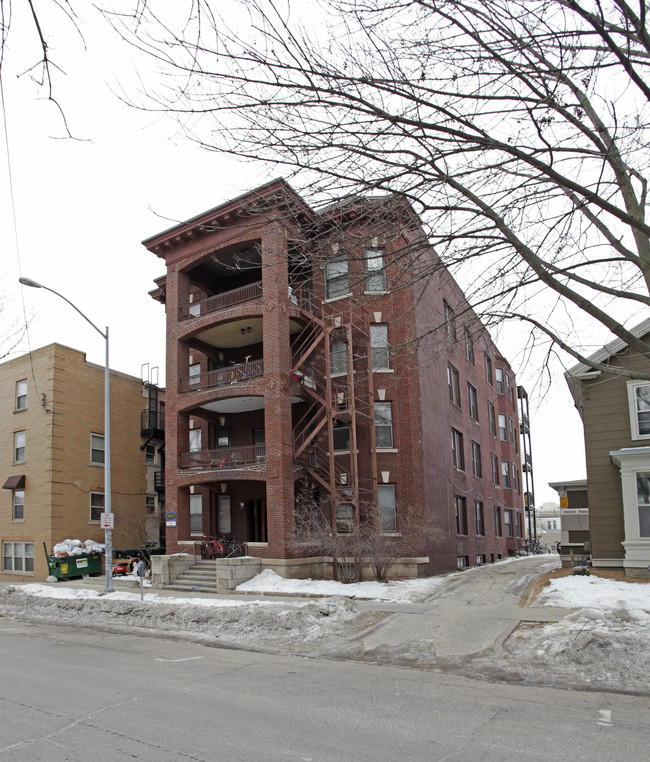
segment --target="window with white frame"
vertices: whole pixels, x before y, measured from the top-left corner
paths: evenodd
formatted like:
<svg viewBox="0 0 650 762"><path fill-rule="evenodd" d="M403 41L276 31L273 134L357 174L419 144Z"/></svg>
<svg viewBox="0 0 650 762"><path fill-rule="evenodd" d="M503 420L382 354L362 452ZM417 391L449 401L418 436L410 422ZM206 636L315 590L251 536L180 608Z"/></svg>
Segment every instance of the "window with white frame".
<svg viewBox="0 0 650 762"><path fill-rule="evenodd" d="M495 374L497 394L504 395L506 394L505 383L504 372L503 368L495 367Z"/></svg>
<svg viewBox="0 0 650 762"><path fill-rule="evenodd" d="M354 530L355 522L355 510L354 505L347 503L341 503L336 506L336 531L340 534L346 534L350 533Z"/></svg>
<svg viewBox="0 0 650 762"><path fill-rule="evenodd" d="M499 414L498 417L499 433L499 437L501 441L508 442L507 416L504 414Z"/></svg>
<svg viewBox="0 0 650 762"><path fill-rule="evenodd" d="M385 370L390 368L390 362L388 336L388 327L385 325L370 325L370 336L372 367L373 371Z"/></svg>
<svg viewBox="0 0 650 762"><path fill-rule="evenodd" d="M650 383L643 381L628 381L627 386L630 415L631 433L632 439L644 439L650 437Z"/></svg>
<svg viewBox="0 0 650 762"><path fill-rule="evenodd" d="M156 449L155 445L150 444L145 446L145 463L156 463Z"/></svg>
<svg viewBox="0 0 650 762"><path fill-rule="evenodd" d="M519 485L518 468L516 462L512 462L512 487L514 491L519 492Z"/></svg>
<svg viewBox="0 0 650 762"><path fill-rule="evenodd" d="M513 417L508 416L508 420L509 436L510 441L514 446L515 442L515 435L514 422L512 418Z"/></svg>
<svg viewBox="0 0 650 762"><path fill-rule="evenodd" d="M491 452L491 461L492 481L494 485L500 485L500 479L499 460L497 455Z"/></svg>
<svg viewBox="0 0 650 762"><path fill-rule="evenodd" d="M395 485L387 485L378 485L378 503L380 523L382 531L396 531L396 510Z"/></svg>
<svg viewBox="0 0 650 762"><path fill-rule="evenodd" d="M201 444L202 442L201 429L189 429L189 452L201 452Z"/></svg>
<svg viewBox="0 0 650 762"><path fill-rule="evenodd" d="M513 538L514 536L513 515L513 511L510 509L504 509L504 515L505 537L508 538Z"/></svg>
<svg viewBox="0 0 650 762"><path fill-rule="evenodd" d="M485 526L484 517L483 502L476 500L474 502L475 513L476 533L477 536L485 536Z"/></svg>
<svg viewBox="0 0 650 762"><path fill-rule="evenodd" d="M230 495L224 495L222 494L218 496L218 526L220 534L229 534L231 531L231 502Z"/></svg>
<svg viewBox="0 0 650 762"><path fill-rule="evenodd" d="M393 449L392 407L392 402L374 402L375 429L375 437L377 449Z"/></svg>
<svg viewBox="0 0 650 762"><path fill-rule="evenodd" d="M3 571L8 572L23 572L34 573L34 546L33 542L13 542L3 542Z"/></svg>
<svg viewBox="0 0 650 762"><path fill-rule="evenodd" d="M492 362L490 357L486 354L484 355L485 367L486 379L489 385L493 385L493 377Z"/></svg>
<svg viewBox="0 0 650 762"><path fill-rule="evenodd" d="M90 491L90 522L99 522L101 518L101 514L104 512L105 506L105 497L104 492L94 491Z"/></svg>
<svg viewBox="0 0 650 762"><path fill-rule="evenodd" d="M468 406L470 418L478 423L479 418L478 403L478 397L476 388L472 384L468 383Z"/></svg>
<svg viewBox="0 0 650 762"><path fill-rule="evenodd" d="M105 464L105 439L104 435L94 434L91 433L90 440L90 459L91 463L100 464Z"/></svg>
<svg viewBox="0 0 650 762"><path fill-rule="evenodd" d="M330 371L332 375L343 375L347 373L347 343L337 339L332 339L330 346Z"/></svg>
<svg viewBox="0 0 650 762"><path fill-rule="evenodd" d="M383 249L366 249L366 290L372 292L382 292L386 290L386 275Z"/></svg>
<svg viewBox="0 0 650 762"><path fill-rule="evenodd" d="M14 461L16 463L25 461L26 435L26 431L18 431L14 433Z"/></svg>
<svg viewBox="0 0 650 762"><path fill-rule="evenodd" d="M22 410L26 408L27 402L27 380L21 380L16 383L16 393L15 410Z"/></svg>
<svg viewBox="0 0 650 762"><path fill-rule="evenodd" d="M201 368L200 363L194 363L189 366L189 384L193 386L199 385L200 383Z"/></svg>
<svg viewBox="0 0 650 762"><path fill-rule="evenodd" d="M447 369L448 389L450 401L460 407L461 403L460 396L459 375L457 370L452 365L448 365Z"/></svg>
<svg viewBox="0 0 650 762"><path fill-rule="evenodd" d="M19 521L24 519L24 503L25 495L24 490L13 490L13 502L12 519L16 521L17 520Z"/></svg>
<svg viewBox="0 0 650 762"><path fill-rule="evenodd" d="M145 511L146 515L151 515L155 514L156 508L156 496L153 494L145 494Z"/></svg>
<svg viewBox="0 0 650 762"><path fill-rule="evenodd" d="M466 327L464 327L464 332L465 350L466 358L473 366L475 362L474 348L473 343L473 339L470 330Z"/></svg>
<svg viewBox="0 0 650 762"><path fill-rule="evenodd" d="M650 538L650 473L636 473L637 493L637 506L639 526L639 536L642 538Z"/></svg>
<svg viewBox="0 0 650 762"><path fill-rule="evenodd" d="M502 486L507 489L511 489L510 469L510 465L509 461L502 461L501 468Z"/></svg>
<svg viewBox="0 0 650 762"><path fill-rule="evenodd" d="M496 412L494 406L489 402L487 407L488 411L488 416L489 432L491 435L496 437L497 432L496 427Z"/></svg>
<svg viewBox="0 0 650 762"><path fill-rule="evenodd" d="M482 472L481 453L480 444L474 441L471 442L472 462L472 469L473 475L479 478L482 478Z"/></svg>
<svg viewBox="0 0 650 762"><path fill-rule="evenodd" d="M350 287L349 264L347 253L339 253L325 265L326 295L327 300L343 296L350 293Z"/></svg>
<svg viewBox="0 0 650 762"><path fill-rule="evenodd" d="M190 494L190 532L193 534L202 534L202 494Z"/></svg>
<svg viewBox="0 0 650 762"><path fill-rule="evenodd" d="M464 471L465 467L463 440L463 434L452 427L451 434L452 466L457 470Z"/></svg>

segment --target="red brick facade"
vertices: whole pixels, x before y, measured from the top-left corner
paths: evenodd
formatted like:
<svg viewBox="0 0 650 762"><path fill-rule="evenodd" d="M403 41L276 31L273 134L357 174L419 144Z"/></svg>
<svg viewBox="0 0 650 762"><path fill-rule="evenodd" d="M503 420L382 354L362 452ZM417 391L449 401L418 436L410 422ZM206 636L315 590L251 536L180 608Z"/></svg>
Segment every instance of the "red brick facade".
<svg viewBox="0 0 650 762"><path fill-rule="evenodd" d="M392 198L347 201L316 214L280 179L143 242L147 248L165 260L167 271L152 296L166 304L167 324L166 508L176 516L176 526L167 528L167 551L181 550L209 535L228 534L248 543L248 553L272 560L296 556L291 544L296 491L305 480L316 483L335 527L334 506L349 506L359 517L359 505L382 505L387 531L399 531L400 508L415 509L437 531L427 550L430 573L487 562L512 554L523 541L523 520L516 389L513 373L464 299L462 292L425 242L413 210ZM488 405L493 406L496 429L490 432ZM492 458L497 462L498 485L493 480ZM489 382L486 357L493 372Z"/></svg>

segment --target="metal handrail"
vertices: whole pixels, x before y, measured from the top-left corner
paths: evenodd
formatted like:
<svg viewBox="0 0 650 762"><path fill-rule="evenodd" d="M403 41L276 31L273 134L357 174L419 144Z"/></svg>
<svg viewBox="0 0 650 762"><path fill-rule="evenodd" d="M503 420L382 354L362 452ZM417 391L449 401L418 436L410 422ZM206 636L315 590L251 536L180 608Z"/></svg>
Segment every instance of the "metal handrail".
<svg viewBox="0 0 650 762"><path fill-rule="evenodd" d="M235 289L210 296L201 300L183 305L179 311L179 319L182 320L195 317L231 307L245 302L262 298L262 281L258 281Z"/></svg>
<svg viewBox="0 0 650 762"><path fill-rule="evenodd" d="M223 448L180 453L179 468L183 469L220 470L230 470L244 468L249 468L253 466L264 466L266 459L265 444L248 446Z"/></svg>
<svg viewBox="0 0 650 762"><path fill-rule="evenodd" d="M245 363L240 363L227 367L209 371L197 375L181 378L180 383L180 393L193 392L236 384L260 378L264 375L264 360L256 360Z"/></svg>

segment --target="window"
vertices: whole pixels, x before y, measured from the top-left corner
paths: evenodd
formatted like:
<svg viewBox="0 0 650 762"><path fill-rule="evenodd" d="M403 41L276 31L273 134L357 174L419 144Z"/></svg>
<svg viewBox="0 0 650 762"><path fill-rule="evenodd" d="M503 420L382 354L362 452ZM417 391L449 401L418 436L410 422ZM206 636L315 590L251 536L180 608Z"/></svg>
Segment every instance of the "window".
<svg viewBox="0 0 650 762"><path fill-rule="evenodd" d="M229 534L231 531L231 504L230 495L224 495L222 494L218 496L218 529L220 534Z"/></svg>
<svg viewBox="0 0 650 762"><path fill-rule="evenodd" d="M334 451L350 451L350 427L338 421L334 423L333 434L333 447Z"/></svg>
<svg viewBox="0 0 650 762"><path fill-rule="evenodd" d="M388 329L386 325L370 325L370 335L372 367L373 371L389 369L390 365L388 334Z"/></svg>
<svg viewBox="0 0 650 762"><path fill-rule="evenodd" d="M477 554L476 559L476 563L479 567L480 566L485 564L486 558L485 554Z"/></svg>
<svg viewBox="0 0 650 762"><path fill-rule="evenodd" d="M510 441L514 446L515 442L514 423L512 417L508 416L508 423L509 437Z"/></svg>
<svg viewBox="0 0 650 762"><path fill-rule="evenodd" d="M464 326L464 330L465 350L466 358L473 366L475 362L473 340L471 334L468 328Z"/></svg>
<svg viewBox="0 0 650 762"><path fill-rule="evenodd" d="M443 308L445 332L446 338L456 343L457 339L455 321L455 314L453 308L445 301L443 301Z"/></svg>
<svg viewBox="0 0 650 762"><path fill-rule="evenodd" d="M190 532L196 534L202 534L202 494L190 494Z"/></svg>
<svg viewBox="0 0 650 762"><path fill-rule="evenodd" d="M477 391L475 387L468 383L468 402L469 412L470 418L477 422L479 421L478 404Z"/></svg>
<svg viewBox="0 0 650 762"><path fill-rule="evenodd" d="M513 389L510 383L510 376L506 371L505 376L505 382L508 399L512 400L513 396Z"/></svg>
<svg viewBox="0 0 650 762"><path fill-rule="evenodd" d="M189 384L193 386L200 384L201 367L199 363L189 365Z"/></svg>
<svg viewBox="0 0 650 762"><path fill-rule="evenodd" d="M151 515L155 514L156 504L156 499L155 495L151 494L147 494L145 497L145 511L146 515Z"/></svg>
<svg viewBox="0 0 650 762"><path fill-rule="evenodd" d="M508 441L507 418L506 414L498 414L499 430L499 436L500 440L506 442Z"/></svg>
<svg viewBox="0 0 650 762"><path fill-rule="evenodd" d="M517 537L523 537L523 527L522 516L519 511L515 511L516 531Z"/></svg>
<svg viewBox="0 0 650 762"><path fill-rule="evenodd" d="M382 531L396 531L396 510L395 489L395 485L378 485L378 505L380 522Z"/></svg>
<svg viewBox="0 0 650 762"><path fill-rule="evenodd" d="M457 535L467 535L467 517L466 498L461 496L456 495L454 499L455 505L455 511Z"/></svg>
<svg viewBox="0 0 650 762"><path fill-rule="evenodd" d="M510 489L511 485L510 476L510 463L507 461L502 461L501 468L502 484L505 489Z"/></svg>
<svg viewBox="0 0 650 762"><path fill-rule="evenodd" d="M231 428L228 426L217 426L215 432L215 446L218 448L227 447L231 447Z"/></svg>
<svg viewBox="0 0 650 762"><path fill-rule="evenodd" d="M515 491L519 492L519 487L518 470L517 465L514 461L512 464L512 486Z"/></svg>
<svg viewBox="0 0 650 762"><path fill-rule="evenodd" d="M497 455L491 452L491 461L492 481L494 485L500 485L500 480L499 461Z"/></svg>
<svg viewBox="0 0 650 762"><path fill-rule="evenodd" d="M99 522L101 518L101 514L104 512L105 504L105 496L103 492L90 492L90 521L95 522Z"/></svg>
<svg viewBox="0 0 650 762"><path fill-rule="evenodd" d="M330 370L332 375L341 375L347 373L347 344L339 339L333 339L330 346Z"/></svg>
<svg viewBox="0 0 650 762"><path fill-rule="evenodd" d="M639 536L642 538L650 538L650 473L636 473L637 493L637 504L639 527Z"/></svg>
<svg viewBox="0 0 650 762"><path fill-rule="evenodd" d="M25 460L25 452L26 436L25 431L19 431L14 433L14 462L21 462Z"/></svg>
<svg viewBox="0 0 650 762"><path fill-rule="evenodd" d="M17 382L16 387L16 395L15 410L21 410L26 409L27 397L27 380L22 380Z"/></svg>
<svg viewBox="0 0 650 762"><path fill-rule="evenodd" d="M336 508L336 532L343 534L351 533L354 529L354 524L355 510L353 504L339 504Z"/></svg>
<svg viewBox="0 0 650 762"><path fill-rule="evenodd" d="M469 557L467 556L461 556L457 557L457 569L460 570L468 567L469 565Z"/></svg>
<svg viewBox="0 0 650 762"><path fill-rule="evenodd" d="M156 463L156 449L155 445L145 445L145 463Z"/></svg>
<svg viewBox="0 0 650 762"><path fill-rule="evenodd" d="M34 549L33 542L3 542L3 570L11 572L34 572Z"/></svg>
<svg viewBox="0 0 650 762"><path fill-rule="evenodd" d="M265 444L265 429L261 428L262 429L253 429L253 445L260 445Z"/></svg>
<svg viewBox="0 0 650 762"><path fill-rule="evenodd" d="M384 261L384 253L383 249L368 249L366 252L366 271L367 273L366 286L367 291L386 291L386 277Z"/></svg>
<svg viewBox="0 0 650 762"><path fill-rule="evenodd" d="M494 406L490 403L488 403L488 414L489 432L492 436L496 436L496 414Z"/></svg>
<svg viewBox="0 0 650 762"><path fill-rule="evenodd" d="M476 528L476 536L485 536L485 531L483 503L483 501L474 501L475 514Z"/></svg>
<svg viewBox="0 0 650 762"><path fill-rule="evenodd" d="M493 378L492 363L491 358L487 355L484 356L485 366L486 379L489 385L493 385Z"/></svg>
<svg viewBox="0 0 650 762"><path fill-rule="evenodd" d="M460 407L461 402L460 398L459 375L457 370L453 366L449 365L447 367L447 372L449 396L450 401Z"/></svg>
<svg viewBox="0 0 650 762"><path fill-rule="evenodd" d="M325 268L326 290L326 298L331 299L349 294L350 290L349 265L347 253L341 253L326 264Z"/></svg>
<svg viewBox="0 0 650 762"><path fill-rule="evenodd" d="M502 527L501 514L501 510L499 506L494 506L495 535L497 537L502 537Z"/></svg>
<svg viewBox="0 0 650 762"><path fill-rule="evenodd" d="M496 367L495 370L496 385L497 393L501 395L505 395L504 369Z"/></svg>
<svg viewBox="0 0 650 762"><path fill-rule="evenodd" d="M13 490L13 507L12 520L24 520L24 490Z"/></svg>
<svg viewBox="0 0 650 762"><path fill-rule="evenodd" d="M201 452L201 429L189 429L189 452Z"/></svg>
<svg viewBox="0 0 650 762"><path fill-rule="evenodd" d="M91 433L91 439L90 443L91 447L91 463L100 464L105 464L105 439L104 435L94 434Z"/></svg>
<svg viewBox="0 0 650 762"><path fill-rule="evenodd" d="M628 382L628 401L630 410L631 428L632 439L638 439L650 437L650 385L646 382Z"/></svg>
<svg viewBox="0 0 650 762"><path fill-rule="evenodd" d="M510 509L505 509L504 512L505 538L510 538L514 537L513 518L513 511Z"/></svg>
<svg viewBox="0 0 650 762"><path fill-rule="evenodd" d="M375 427L376 448L389 449L393 447L392 416L392 402L376 402L374 405Z"/></svg>
<svg viewBox="0 0 650 762"><path fill-rule="evenodd" d="M471 446L472 456L472 471L473 475L479 478L482 478L482 473L481 454L480 445L472 440Z"/></svg>
<svg viewBox="0 0 650 762"><path fill-rule="evenodd" d="M463 437L462 433L452 428L451 433L452 461L453 467L458 470L464 471L465 465L464 458Z"/></svg>

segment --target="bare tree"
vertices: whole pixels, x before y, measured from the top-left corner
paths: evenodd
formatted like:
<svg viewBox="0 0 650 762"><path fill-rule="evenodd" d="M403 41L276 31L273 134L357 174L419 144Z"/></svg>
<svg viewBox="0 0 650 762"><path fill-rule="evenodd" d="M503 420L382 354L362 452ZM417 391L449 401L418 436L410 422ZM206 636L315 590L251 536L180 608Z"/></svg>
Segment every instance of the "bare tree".
<svg viewBox="0 0 650 762"><path fill-rule="evenodd" d="M429 241L467 289L470 302L485 322L523 321L537 338L588 365L594 328L605 328L644 355L650 346L626 328L627 321L645 318L650 284L650 226L646 221L647 196L650 38L647 28L647 2L620 0L320 0L320 15L286 0L234 0L219 4L195 0L180 24L160 3L150 2L138 20L138 46L154 55L172 78L144 105L176 114L188 135L208 148L283 167L315 204L346 193L389 192L409 201L426 221ZM130 33L127 18L121 34Z"/></svg>

